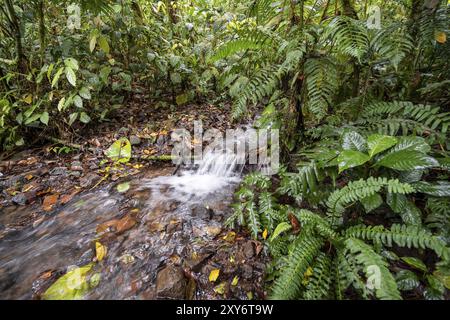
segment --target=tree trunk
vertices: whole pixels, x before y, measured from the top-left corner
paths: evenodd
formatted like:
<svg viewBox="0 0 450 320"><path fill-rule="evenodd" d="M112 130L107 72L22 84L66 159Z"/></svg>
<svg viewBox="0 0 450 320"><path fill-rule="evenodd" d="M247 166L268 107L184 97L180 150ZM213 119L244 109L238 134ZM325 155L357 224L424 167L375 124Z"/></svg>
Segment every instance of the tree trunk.
<svg viewBox="0 0 450 320"><path fill-rule="evenodd" d="M351 0L342 0L343 11L343 15L348 16L354 19L358 19L358 16L351 2Z"/></svg>
<svg viewBox="0 0 450 320"><path fill-rule="evenodd" d="M45 9L45 0L40 0L37 5L37 8L39 20L39 37L40 45L41 65L44 61L44 59L46 44L46 33L44 7Z"/></svg>
<svg viewBox="0 0 450 320"><path fill-rule="evenodd" d="M16 54L18 66L18 71L22 74L26 74L28 69L27 59L24 53L22 43L22 37L19 20L16 13L12 0L5 0L6 7L11 23L11 27L13 34L15 42Z"/></svg>

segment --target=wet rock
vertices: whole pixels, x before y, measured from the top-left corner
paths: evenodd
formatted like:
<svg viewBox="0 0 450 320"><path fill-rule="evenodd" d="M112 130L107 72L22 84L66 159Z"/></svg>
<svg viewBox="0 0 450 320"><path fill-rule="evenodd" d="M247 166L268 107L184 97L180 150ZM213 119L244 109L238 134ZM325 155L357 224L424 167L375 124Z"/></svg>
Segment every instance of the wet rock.
<svg viewBox="0 0 450 320"><path fill-rule="evenodd" d="M72 171L71 173L70 171L70 176L72 176L76 178L80 177L81 176L81 172L79 171Z"/></svg>
<svg viewBox="0 0 450 320"><path fill-rule="evenodd" d="M204 206L200 205L201 206L196 206L193 208L192 209L192 215L201 219L209 219L209 213L208 209Z"/></svg>
<svg viewBox="0 0 450 320"><path fill-rule="evenodd" d="M79 161L73 161L71 164L70 170L73 171L83 171L82 163Z"/></svg>
<svg viewBox="0 0 450 320"><path fill-rule="evenodd" d="M27 197L24 193L20 193L16 195L12 198L12 201L14 204L21 205L21 206L26 205L27 201L28 201Z"/></svg>
<svg viewBox="0 0 450 320"><path fill-rule="evenodd" d="M166 232L169 233L173 233L173 232L181 230L183 226L182 227L182 222L178 220L173 220L167 225L166 230Z"/></svg>
<svg viewBox="0 0 450 320"><path fill-rule="evenodd" d="M167 136L165 135L159 135L157 140L156 143L157 145L161 147L162 146L167 142Z"/></svg>
<svg viewBox="0 0 450 320"><path fill-rule="evenodd" d="M66 176L68 173L68 171L66 167L55 167L50 171L50 175L57 176Z"/></svg>
<svg viewBox="0 0 450 320"><path fill-rule="evenodd" d="M252 242L251 241L247 241L242 247L242 252L245 258L249 259L253 257L255 253L254 246Z"/></svg>
<svg viewBox="0 0 450 320"><path fill-rule="evenodd" d="M130 135L130 141L131 145L139 145L141 143L141 139L137 136L136 135L132 135L131 137Z"/></svg>
<svg viewBox="0 0 450 320"><path fill-rule="evenodd" d="M156 280L156 291L157 297L161 298L184 299L186 290L187 282L182 269L174 266L166 266L165 268L158 272Z"/></svg>
<svg viewBox="0 0 450 320"><path fill-rule="evenodd" d="M246 264L242 266L242 274L243 278L247 279L251 279L253 274L253 270L252 266Z"/></svg>
<svg viewBox="0 0 450 320"><path fill-rule="evenodd" d="M220 234L222 230L221 227L217 226L208 226L204 229L206 230L206 234L211 237L214 237Z"/></svg>
<svg viewBox="0 0 450 320"><path fill-rule="evenodd" d="M84 188L90 187L96 183L100 178L97 174L93 173L88 173L88 174L81 178L80 181L80 186Z"/></svg>

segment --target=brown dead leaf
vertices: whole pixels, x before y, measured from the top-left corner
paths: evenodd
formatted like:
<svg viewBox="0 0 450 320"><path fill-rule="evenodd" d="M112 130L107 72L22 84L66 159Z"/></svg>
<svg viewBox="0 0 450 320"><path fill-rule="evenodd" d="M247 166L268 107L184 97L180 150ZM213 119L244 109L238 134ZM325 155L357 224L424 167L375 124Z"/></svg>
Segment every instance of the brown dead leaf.
<svg viewBox="0 0 450 320"><path fill-rule="evenodd" d="M109 221L108 221L101 224L97 226L96 231L98 233L102 233L106 231L110 228L112 228L116 229L119 221L118 219L114 219Z"/></svg>
<svg viewBox="0 0 450 320"><path fill-rule="evenodd" d="M46 211L51 211L58 200L59 196L58 194L52 194L54 195L47 196L44 198L43 205L43 210Z"/></svg>
<svg viewBox="0 0 450 320"><path fill-rule="evenodd" d="M137 222L134 218L128 215L118 221L116 229L117 231L117 233L121 233L130 229L134 226Z"/></svg>
<svg viewBox="0 0 450 320"><path fill-rule="evenodd" d="M65 204L72 200L72 199L76 194L80 192L80 190L75 190L69 194L67 194L63 195L60 199L60 203L64 205Z"/></svg>
<svg viewBox="0 0 450 320"><path fill-rule="evenodd" d="M291 213L289 213L288 218L289 219L292 226L293 231L294 233L298 233L300 229L300 224L297 218Z"/></svg>

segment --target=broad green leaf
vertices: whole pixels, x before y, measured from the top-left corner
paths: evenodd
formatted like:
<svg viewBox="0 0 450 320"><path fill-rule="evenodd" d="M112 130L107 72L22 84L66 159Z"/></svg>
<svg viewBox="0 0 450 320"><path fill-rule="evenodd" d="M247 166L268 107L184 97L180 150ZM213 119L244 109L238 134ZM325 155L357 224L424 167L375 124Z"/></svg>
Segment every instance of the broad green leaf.
<svg viewBox="0 0 450 320"><path fill-rule="evenodd" d="M364 152L367 150L367 144L365 139L359 133L352 131L344 134L342 146L342 149L347 150L353 150L357 151Z"/></svg>
<svg viewBox="0 0 450 320"><path fill-rule="evenodd" d="M62 276L46 290L42 296L44 300L79 300L83 298L85 294L89 291L90 287L87 281L87 276L89 272L95 264L91 263L82 267L76 268L68 272Z"/></svg>
<svg viewBox="0 0 450 320"><path fill-rule="evenodd" d="M450 196L450 183L447 181L439 181L433 184L426 182L419 182L412 184L418 193L419 192L438 197L446 197Z"/></svg>
<svg viewBox="0 0 450 320"><path fill-rule="evenodd" d="M394 212L398 214L405 210L408 201L407 197L403 194L397 193L388 193L386 197L386 202Z"/></svg>
<svg viewBox="0 0 450 320"><path fill-rule="evenodd" d="M397 170L403 171L418 170L439 166L438 161L432 157L415 150L401 150L396 152L390 153L382 157L376 164L378 166L382 166Z"/></svg>
<svg viewBox="0 0 450 320"><path fill-rule="evenodd" d="M270 239L270 241L272 241L276 239L280 234L291 229L292 227L290 223L286 222L280 222L282 223L278 224L273 233Z"/></svg>
<svg viewBox="0 0 450 320"><path fill-rule="evenodd" d="M400 270L396 275L396 281L398 286L401 291L408 291L413 290L420 286L420 282L416 274L413 272L409 270Z"/></svg>
<svg viewBox="0 0 450 320"><path fill-rule="evenodd" d="M100 36L98 40L99 47L107 54L109 54L110 51L110 47L107 38L104 36Z"/></svg>
<svg viewBox="0 0 450 320"><path fill-rule="evenodd" d="M80 120L81 122L86 124L90 122L91 120L91 119L85 112L81 112L80 115Z"/></svg>
<svg viewBox="0 0 450 320"><path fill-rule="evenodd" d="M120 162L121 163L125 163L129 161L131 157L131 146L130 141L126 138L121 138L113 143L108 149L106 153L108 157L114 161Z"/></svg>
<svg viewBox="0 0 450 320"><path fill-rule="evenodd" d="M111 72L111 67L105 66L107 67L103 67L100 71L100 79L106 84L108 83L108 79L109 75Z"/></svg>
<svg viewBox="0 0 450 320"><path fill-rule="evenodd" d="M51 75L53 70L55 66L55 64L53 63L51 64L50 64L47 70L47 78L50 83L51 80Z"/></svg>
<svg viewBox="0 0 450 320"><path fill-rule="evenodd" d="M69 119L69 123L67 124L71 125L75 122L78 117L78 113L76 112L71 114L70 113Z"/></svg>
<svg viewBox="0 0 450 320"><path fill-rule="evenodd" d="M121 193L128 191L130 187L130 183L129 182L126 182L122 183L118 185L117 184L117 188L116 186L118 192Z"/></svg>
<svg viewBox="0 0 450 320"><path fill-rule="evenodd" d="M67 65L65 66L76 71L80 70L79 69L79 65L77 60L73 58L68 58L64 60L64 64Z"/></svg>
<svg viewBox="0 0 450 320"><path fill-rule="evenodd" d="M400 215L404 223L408 225L412 225L421 226L422 224L422 220L421 218L422 214L419 208L416 207L415 204L410 201L409 200L406 204L405 208L401 213L400 211Z"/></svg>
<svg viewBox="0 0 450 320"><path fill-rule="evenodd" d="M428 153L431 149L431 147L426 143L425 139L421 137L412 136L409 136L405 137L400 137L398 138L398 142L392 149L387 152L390 153L394 153L401 150L413 150L424 153Z"/></svg>
<svg viewBox="0 0 450 320"><path fill-rule="evenodd" d="M91 95L90 90L86 87L82 87L79 92L79 95L84 99L89 100L91 99Z"/></svg>
<svg viewBox="0 0 450 320"><path fill-rule="evenodd" d="M76 81L77 79L75 73L73 69L69 67L66 67L65 70L66 77L68 81L71 85L75 87L76 85Z"/></svg>
<svg viewBox="0 0 450 320"><path fill-rule="evenodd" d="M418 270L425 272L427 272L427 268L425 264L419 259L414 257L401 257L401 260L408 264L410 266Z"/></svg>
<svg viewBox="0 0 450 320"><path fill-rule="evenodd" d="M371 158L375 155L384 151L390 148L396 144L397 143L397 139L395 137L383 135L375 134L370 136L369 136L367 140L369 151L369 155Z"/></svg>
<svg viewBox="0 0 450 320"><path fill-rule="evenodd" d="M90 52L93 52L95 48L97 41L97 35L96 37L95 35L91 37L89 44L89 48Z"/></svg>
<svg viewBox="0 0 450 320"><path fill-rule="evenodd" d="M66 98L64 96L59 102L57 108L59 112L60 110L60 113L63 109L65 105Z"/></svg>
<svg viewBox="0 0 450 320"><path fill-rule="evenodd" d="M64 67L60 67L57 71L54 76L51 84L52 88L56 86L57 86L59 79L64 70Z"/></svg>
<svg viewBox="0 0 450 320"><path fill-rule="evenodd" d="M359 166L365 163L370 160L370 157L366 154L358 151L350 150L343 150L338 157L338 161L339 173L340 173L347 169Z"/></svg>
<svg viewBox="0 0 450 320"><path fill-rule="evenodd" d="M380 206L382 203L383 205L383 200L381 196L377 193L376 193L372 195L364 198L361 201L361 202L364 207L366 213L368 213L374 210Z"/></svg>
<svg viewBox="0 0 450 320"><path fill-rule="evenodd" d="M39 118L42 123L46 125L48 125L49 117L48 111L47 113L46 111L44 112L40 115L40 118Z"/></svg>
<svg viewBox="0 0 450 320"><path fill-rule="evenodd" d="M25 124L27 125L34 122L39 119L40 119L41 115L42 114L37 113L30 116L30 117L25 120Z"/></svg>
<svg viewBox="0 0 450 320"><path fill-rule="evenodd" d="M73 102L76 107L79 108L83 108L83 103L82 99L79 95L75 95L73 98Z"/></svg>

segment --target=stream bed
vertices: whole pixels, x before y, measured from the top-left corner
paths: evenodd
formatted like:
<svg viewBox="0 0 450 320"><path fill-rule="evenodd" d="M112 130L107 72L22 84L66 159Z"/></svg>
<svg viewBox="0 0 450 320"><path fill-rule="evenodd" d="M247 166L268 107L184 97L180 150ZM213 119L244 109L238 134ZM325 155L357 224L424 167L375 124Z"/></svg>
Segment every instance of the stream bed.
<svg viewBox="0 0 450 320"><path fill-rule="evenodd" d="M225 229L224 224L226 217L230 214L234 191L240 181L241 168L209 158L200 168L181 171L176 175L172 175L174 168L170 166L151 168L138 177L120 181L129 183L129 190L121 193L117 191L117 183L112 183L105 187L79 194L65 205L22 229L16 230L3 230L0 239L0 299L40 299L46 297L45 292L58 278L75 268L89 265L91 275L95 275L95 284L76 298L91 299L217 299L226 298L243 299L260 298L264 295L263 286L264 264L261 257L262 244ZM211 281L209 276L213 270L221 270L217 281ZM0 215L0 225L10 216L21 212L12 212ZM96 247L99 243L102 247L104 257L99 261Z"/></svg>

